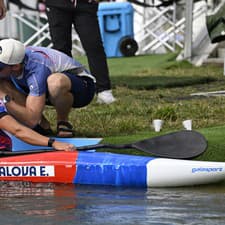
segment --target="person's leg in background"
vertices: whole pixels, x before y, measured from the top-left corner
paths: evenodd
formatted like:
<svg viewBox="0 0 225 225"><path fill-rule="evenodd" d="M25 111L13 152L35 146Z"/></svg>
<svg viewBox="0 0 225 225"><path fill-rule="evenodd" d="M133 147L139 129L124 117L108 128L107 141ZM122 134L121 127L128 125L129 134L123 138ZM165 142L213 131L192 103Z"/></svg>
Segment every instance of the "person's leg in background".
<svg viewBox="0 0 225 225"><path fill-rule="evenodd" d="M87 55L89 65L91 73L96 79L97 102L109 104L115 101L111 89L111 84L109 76L109 72L105 53L101 37L100 29L99 27L97 13L98 8L98 4L94 2L90 3L83 1L78 0L75 13L74 15L74 19L73 23L76 30L79 36L84 49Z"/></svg>
<svg viewBox="0 0 225 225"><path fill-rule="evenodd" d="M53 48L62 52L70 56L72 56L72 34L71 36L72 29L72 25L73 11L62 9L55 7L47 7L47 11L46 9L47 14L50 32L51 38L53 44Z"/></svg>

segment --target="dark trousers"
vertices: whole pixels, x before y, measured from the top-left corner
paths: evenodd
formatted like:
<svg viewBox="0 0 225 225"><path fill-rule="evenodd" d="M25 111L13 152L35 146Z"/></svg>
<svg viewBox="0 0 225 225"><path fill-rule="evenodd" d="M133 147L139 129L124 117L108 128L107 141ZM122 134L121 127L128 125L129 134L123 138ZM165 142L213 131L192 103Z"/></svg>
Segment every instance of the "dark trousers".
<svg viewBox="0 0 225 225"><path fill-rule="evenodd" d="M53 44L53 48L54 48L63 52L70 56L71 56L72 44L72 25L73 25L80 38L83 47L87 55L90 71L92 75L96 77L96 91L99 92L106 90L111 89L111 85L109 75L108 67L105 53L101 37L99 25L97 16L98 4L93 2L89 3L86 1L78 0L76 8L72 9L65 9L54 7L48 7L47 13L50 30L50 34L52 39Z"/></svg>

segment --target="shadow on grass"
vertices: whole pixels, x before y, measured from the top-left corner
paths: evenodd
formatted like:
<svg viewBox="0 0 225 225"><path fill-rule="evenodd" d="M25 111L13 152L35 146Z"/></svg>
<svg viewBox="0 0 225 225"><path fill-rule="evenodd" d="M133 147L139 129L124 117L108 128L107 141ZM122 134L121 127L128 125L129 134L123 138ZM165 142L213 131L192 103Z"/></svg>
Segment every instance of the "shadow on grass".
<svg viewBox="0 0 225 225"><path fill-rule="evenodd" d="M128 76L118 76L116 77L112 77L112 82L114 86L123 86L131 89L144 90L150 90L160 88L168 88L181 87L200 84L204 84L217 81L217 79L212 77L200 76L197 77L193 76L184 76L180 77L176 76L131 76L129 79Z"/></svg>

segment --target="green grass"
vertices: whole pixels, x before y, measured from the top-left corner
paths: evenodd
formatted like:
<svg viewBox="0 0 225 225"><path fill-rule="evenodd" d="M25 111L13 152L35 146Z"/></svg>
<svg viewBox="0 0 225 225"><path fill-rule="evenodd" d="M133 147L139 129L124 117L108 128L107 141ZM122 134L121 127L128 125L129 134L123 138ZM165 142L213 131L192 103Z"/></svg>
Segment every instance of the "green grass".
<svg viewBox="0 0 225 225"><path fill-rule="evenodd" d="M225 135L225 126L221 126L219 127L214 127L202 129L200 131L206 138L208 142L208 148L206 152L202 155L197 158L201 160L221 161L225 161Z"/></svg>
<svg viewBox="0 0 225 225"><path fill-rule="evenodd" d="M225 161L225 149L224 142L225 126L222 126L218 127L207 128L196 130L199 132L204 135L207 140L208 146L206 151L201 155L195 158L195 160L210 161ZM105 138L103 142L106 143L119 144L130 143L152 137L160 135L162 135L168 132L169 131L165 132L156 133L152 131L148 132L145 132L134 135L124 136L119 136L109 137ZM104 151L107 151L117 153L121 153L140 155L149 155L149 154L135 150L126 150L128 149L118 150L107 149ZM169 130L171 131L169 132L173 131L175 130Z"/></svg>
<svg viewBox="0 0 225 225"><path fill-rule="evenodd" d="M176 54L172 53L163 55L151 55L123 58L112 58L108 60L114 95L117 99L116 103L109 105L100 105L96 103L96 99L87 107L79 109L73 109L70 114L70 119L76 131L76 136L95 137L103 137L103 142L118 143L127 143L156 135L151 126L152 120L157 118L164 119L163 133L166 133L182 129L182 121L186 119L192 119L193 123L193 129L198 130L205 135L208 141L209 145L207 152L197 159L208 160L225 161L225 99L224 97L191 97L190 94L196 92L221 90L225 90L225 78L223 75L223 68L216 66L209 66L195 67L186 61L179 62L175 62ZM47 108L45 114L50 121L53 128L55 128L56 117L55 112L52 108ZM142 154L144 153L131 150L127 151L123 150L123 153ZM87 65L86 57L82 57L78 60Z"/></svg>

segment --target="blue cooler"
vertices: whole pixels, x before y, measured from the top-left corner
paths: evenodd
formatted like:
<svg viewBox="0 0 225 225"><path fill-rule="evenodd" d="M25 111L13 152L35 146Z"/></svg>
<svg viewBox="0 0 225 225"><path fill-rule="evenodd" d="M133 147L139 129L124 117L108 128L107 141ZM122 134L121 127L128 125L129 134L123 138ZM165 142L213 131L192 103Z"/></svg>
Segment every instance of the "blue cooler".
<svg viewBox="0 0 225 225"><path fill-rule="evenodd" d="M132 5L127 2L103 2L99 4L98 15L99 24L102 38L105 50L107 57L112 57L131 56L135 55L135 54L138 49L137 43L134 39L133 24L133 15L134 11Z"/></svg>

